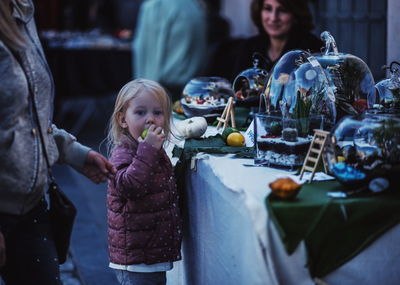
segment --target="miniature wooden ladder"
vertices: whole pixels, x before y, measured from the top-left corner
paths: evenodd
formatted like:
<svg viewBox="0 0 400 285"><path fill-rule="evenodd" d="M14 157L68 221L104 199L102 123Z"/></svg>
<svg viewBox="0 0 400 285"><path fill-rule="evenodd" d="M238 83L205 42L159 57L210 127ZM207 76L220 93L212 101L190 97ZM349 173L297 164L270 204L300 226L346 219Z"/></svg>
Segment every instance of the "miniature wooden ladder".
<svg viewBox="0 0 400 285"><path fill-rule="evenodd" d="M223 129L226 129L230 120L231 120L231 124L233 128L236 128L235 118L234 109L233 97L230 97L221 116L222 117L217 117L218 122L219 121L217 125L217 131L221 126L223 122L224 124Z"/></svg>
<svg viewBox="0 0 400 285"><path fill-rule="evenodd" d="M310 184L312 180L319 162L326 143L328 137L330 133L319 129L314 129L314 136L312 140L308 151L301 170L300 175L300 181L305 171L311 171L311 176L308 182ZM324 158L323 163L325 172L327 172L327 168Z"/></svg>

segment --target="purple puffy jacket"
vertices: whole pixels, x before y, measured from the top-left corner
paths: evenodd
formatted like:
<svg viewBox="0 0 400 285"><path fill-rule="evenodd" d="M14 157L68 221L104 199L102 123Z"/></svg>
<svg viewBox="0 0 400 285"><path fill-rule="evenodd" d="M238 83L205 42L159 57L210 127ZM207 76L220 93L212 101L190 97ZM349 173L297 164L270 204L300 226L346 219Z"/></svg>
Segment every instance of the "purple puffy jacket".
<svg viewBox="0 0 400 285"><path fill-rule="evenodd" d="M175 180L173 176L173 169L169 158L163 149L157 150L145 142L138 143L133 138L125 137L121 143L113 150L111 161L117 169L116 177L109 182L107 198L108 216L108 238L110 262L118 264L127 265L144 263L149 264L181 260L180 250L182 238L182 222L178 205L178 195Z"/></svg>

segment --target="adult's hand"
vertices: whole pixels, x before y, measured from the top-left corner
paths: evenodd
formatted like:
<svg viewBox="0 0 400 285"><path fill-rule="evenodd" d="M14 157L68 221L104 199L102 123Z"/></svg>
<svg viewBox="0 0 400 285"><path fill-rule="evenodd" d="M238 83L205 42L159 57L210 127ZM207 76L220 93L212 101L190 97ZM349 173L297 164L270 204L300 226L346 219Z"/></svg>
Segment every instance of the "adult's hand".
<svg viewBox="0 0 400 285"><path fill-rule="evenodd" d="M90 150L88 154L83 168L80 172L83 174L96 184L107 181L108 178L113 178L116 171L115 167L101 154L92 150Z"/></svg>
<svg viewBox="0 0 400 285"><path fill-rule="evenodd" d="M6 260L6 256L5 241L3 234L0 231L0 268L4 266Z"/></svg>

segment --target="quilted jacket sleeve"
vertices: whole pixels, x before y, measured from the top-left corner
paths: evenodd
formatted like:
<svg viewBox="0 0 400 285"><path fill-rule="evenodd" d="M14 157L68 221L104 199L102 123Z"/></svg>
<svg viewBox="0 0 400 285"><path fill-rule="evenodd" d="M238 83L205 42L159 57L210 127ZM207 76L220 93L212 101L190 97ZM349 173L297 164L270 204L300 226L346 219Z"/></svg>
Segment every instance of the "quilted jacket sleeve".
<svg viewBox="0 0 400 285"><path fill-rule="evenodd" d="M112 161L117 169L117 173L114 179L114 186L116 191L128 199L138 199L145 195L147 195L150 188L151 181L154 174L153 172L158 160L160 153L160 151L154 148L149 144L142 142L138 144L138 147L136 153L132 150L124 148L117 148L113 154Z"/></svg>

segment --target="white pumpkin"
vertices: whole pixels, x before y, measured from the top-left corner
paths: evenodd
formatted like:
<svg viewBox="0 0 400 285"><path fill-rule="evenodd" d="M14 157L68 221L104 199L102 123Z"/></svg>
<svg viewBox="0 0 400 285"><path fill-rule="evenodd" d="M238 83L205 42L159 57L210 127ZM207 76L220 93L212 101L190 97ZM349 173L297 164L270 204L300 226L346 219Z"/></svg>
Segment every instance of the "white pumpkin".
<svg viewBox="0 0 400 285"><path fill-rule="evenodd" d="M180 134L186 138L199 138L206 132L208 125L206 119L203 117L197 116L199 117L193 117L180 122L178 126L177 127Z"/></svg>

